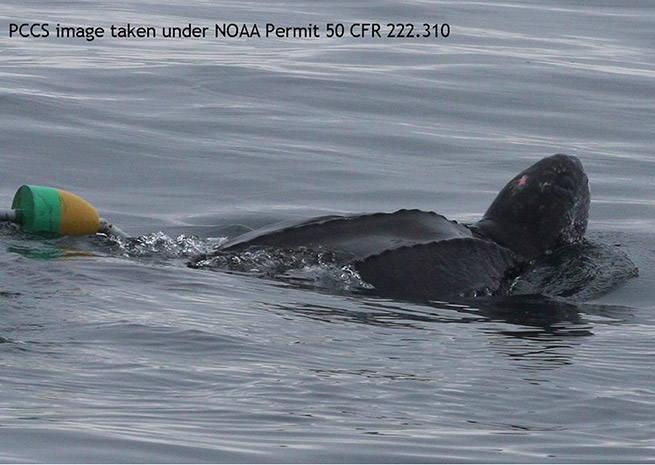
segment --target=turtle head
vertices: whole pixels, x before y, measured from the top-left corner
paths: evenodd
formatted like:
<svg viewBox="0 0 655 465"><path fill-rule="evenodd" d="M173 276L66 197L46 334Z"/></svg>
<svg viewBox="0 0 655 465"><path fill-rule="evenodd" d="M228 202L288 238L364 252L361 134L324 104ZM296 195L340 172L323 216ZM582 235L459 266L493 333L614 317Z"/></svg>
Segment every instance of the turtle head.
<svg viewBox="0 0 655 465"><path fill-rule="evenodd" d="M581 242L586 231L590 201L588 179L578 158L573 156L558 154L541 160L517 175L501 190L481 220L473 228L483 235L529 259L568 244Z"/></svg>

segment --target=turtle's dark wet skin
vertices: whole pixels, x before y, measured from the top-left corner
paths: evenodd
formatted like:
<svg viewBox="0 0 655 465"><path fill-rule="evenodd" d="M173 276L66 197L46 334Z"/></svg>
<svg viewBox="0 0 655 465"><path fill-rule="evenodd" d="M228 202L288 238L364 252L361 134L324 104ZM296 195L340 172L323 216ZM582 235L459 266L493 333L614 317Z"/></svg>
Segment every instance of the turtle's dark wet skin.
<svg viewBox="0 0 655 465"><path fill-rule="evenodd" d="M324 265L327 257L330 265L359 275L364 284L378 294L411 299L445 299L509 294L527 286L516 286L517 278L530 271L531 277L540 273L534 268L547 257L569 246L582 244L587 227L590 202L589 182L580 160L573 156L558 154L543 159L516 175L499 193L481 220L473 225L463 225L435 213L416 210L402 210L392 213L321 217L299 223L281 224L247 233L223 244L215 252L197 257L188 266L263 272L267 276L283 277L289 270ZM540 281L533 277L528 292L549 294L552 288L557 295L585 295L577 279L575 291L551 278L545 285L535 286ZM623 263L620 275L616 279L604 280L614 286L637 274L626 255L609 250L610 263ZM586 269L582 259L581 274ZM601 293L610 289L595 289Z"/></svg>

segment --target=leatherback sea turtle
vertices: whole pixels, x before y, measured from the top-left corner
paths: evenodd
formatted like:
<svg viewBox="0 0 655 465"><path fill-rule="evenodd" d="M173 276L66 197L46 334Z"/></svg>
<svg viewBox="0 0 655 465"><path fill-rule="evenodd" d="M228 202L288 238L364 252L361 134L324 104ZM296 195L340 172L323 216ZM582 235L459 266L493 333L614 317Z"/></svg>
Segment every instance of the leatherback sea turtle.
<svg viewBox="0 0 655 465"><path fill-rule="evenodd" d="M329 255L334 263L354 267L363 281L371 285L381 294L411 298L449 298L459 296L496 295L507 293L519 275L525 272L534 261L568 245L582 243L587 226L590 198L588 179L578 158L560 153L541 160L517 175L502 189L480 221L471 225L463 225L435 213L416 210L402 210L390 213L320 217L296 224L278 224L271 227L249 232L224 243L213 253L197 257L190 263L190 267L201 267L220 256L238 260L251 251L263 248L281 251L289 256L298 251Z"/></svg>

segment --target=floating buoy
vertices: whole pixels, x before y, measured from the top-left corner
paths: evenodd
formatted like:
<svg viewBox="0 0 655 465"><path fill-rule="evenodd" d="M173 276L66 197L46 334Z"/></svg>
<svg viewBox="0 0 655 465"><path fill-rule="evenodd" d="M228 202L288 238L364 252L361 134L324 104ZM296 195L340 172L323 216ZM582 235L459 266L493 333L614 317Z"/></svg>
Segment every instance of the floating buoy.
<svg viewBox="0 0 655 465"><path fill-rule="evenodd" d="M19 224L22 230L26 232L54 236L79 236L92 235L98 233L113 234L128 237L123 232L100 217L94 207L82 198L68 192L54 188L30 185L23 185L17 190L12 203L12 210L0 214L0 220L11 221Z"/></svg>

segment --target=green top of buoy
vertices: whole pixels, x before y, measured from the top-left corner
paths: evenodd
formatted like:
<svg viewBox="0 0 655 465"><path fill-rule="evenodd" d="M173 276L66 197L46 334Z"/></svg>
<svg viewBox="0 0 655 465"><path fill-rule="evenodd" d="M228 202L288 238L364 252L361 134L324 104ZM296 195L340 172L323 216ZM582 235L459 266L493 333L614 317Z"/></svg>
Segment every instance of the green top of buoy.
<svg viewBox="0 0 655 465"><path fill-rule="evenodd" d="M61 213L61 208L58 190L53 188L30 185L24 185L19 188L14 197L12 204L12 209L16 210L17 221L25 232L32 233L42 233L58 235Z"/></svg>

